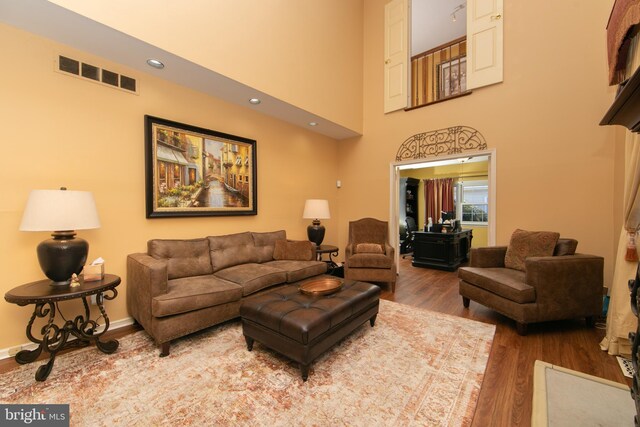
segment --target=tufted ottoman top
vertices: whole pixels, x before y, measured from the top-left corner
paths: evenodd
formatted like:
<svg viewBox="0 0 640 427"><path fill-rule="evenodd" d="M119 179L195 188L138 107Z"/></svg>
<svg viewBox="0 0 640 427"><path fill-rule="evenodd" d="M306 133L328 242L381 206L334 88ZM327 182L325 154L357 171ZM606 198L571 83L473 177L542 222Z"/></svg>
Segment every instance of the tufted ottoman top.
<svg viewBox="0 0 640 427"><path fill-rule="evenodd" d="M269 292L247 298L242 303L240 310L241 317L261 325L302 344L307 344L347 319L379 300L380 290L378 286L368 283L345 280L344 286L339 292L324 296L313 296L302 294L298 288L298 284L285 286Z"/></svg>

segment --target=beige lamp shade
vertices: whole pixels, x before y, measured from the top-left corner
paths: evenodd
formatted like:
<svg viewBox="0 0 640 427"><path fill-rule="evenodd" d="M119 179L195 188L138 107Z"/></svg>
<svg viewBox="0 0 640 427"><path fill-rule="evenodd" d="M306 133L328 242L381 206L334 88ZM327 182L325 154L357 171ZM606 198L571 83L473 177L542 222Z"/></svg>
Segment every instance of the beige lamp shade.
<svg viewBox="0 0 640 427"><path fill-rule="evenodd" d="M87 191L53 190L33 190L29 196L19 229L23 231L52 231L94 229L100 227L100 222L92 193Z"/></svg>
<svg viewBox="0 0 640 427"><path fill-rule="evenodd" d="M308 239L319 247L324 239L325 231L325 227L320 223L320 219L330 219L330 214L328 200L318 199L306 199L303 215L303 218L308 219L313 219L312 224L307 227Z"/></svg>
<svg viewBox="0 0 640 427"><path fill-rule="evenodd" d="M330 212L329 207L328 200L318 199L309 199L306 200L303 214L303 218L308 219L330 219Z"/></svg>
<svg viewBox="0 0 640 427"><path fill-rule="evenodd" d="M81 273L87 258L89 246L85 240L75 237L75 230L100 228L100 223L92 192L80 191L70 191L63 188L59 190L34 190L30 193L19 229L23 231L47 231L52 232L52 238L41 242L36 249L40 266L46 276L51 280L53 285L62 286L69 286L72 277Z"/></svg>

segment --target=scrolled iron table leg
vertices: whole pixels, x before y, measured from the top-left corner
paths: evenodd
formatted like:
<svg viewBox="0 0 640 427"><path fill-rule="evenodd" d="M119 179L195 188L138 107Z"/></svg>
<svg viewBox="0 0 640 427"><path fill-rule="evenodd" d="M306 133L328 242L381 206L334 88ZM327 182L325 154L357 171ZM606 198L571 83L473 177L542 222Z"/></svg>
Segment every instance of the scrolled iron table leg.
<svg viewBox="0 0 640 427"><path fill-rule="evenodd" d="M329 266L332 270L337 268L338 267L337 263L333 261L333 256L338 256L339 252L337 249L336 251L332 252L329 253L329 263L328 261Z"/></svg>
<svg viewBox="0 0 640 427"><path fill-rule="evenodd" d="M35 375L35 379L38 381L45 381L51 372L52 371L56 355L56 353L51 353L49 360L46 364L40 366L37 370Z"/></svg>
<svg viewBox="0 0 640 427"><path fill-rule="evenodd" d="M105 333L108 329L110 324L109 319L103 305L103 299L112 300L117 296L117 290L114 288L110 290L113 295L109 295L102 292L96 294L96 303L98 307L105 322L105 327L102 333L95 335L95 340L97 348L104 353L110 354L116 351L120 343L115 339L103 342L104 341L100 341L100 336Z"/></svg>
<svg viewBox="0 0 640 427"><path fill-rule="evenodd" d="M39 344L38 348L32 351L24 350L16 354L15 360L19 363L23 364L35 361L44 350L50 354L49 360L38 368L35 375L37 381L45 381L52 369L57 352L65 346L68 338L71 322L66 322L61 329L54 322L57 306L53 302L37 304L33 314L27 327L27 336L31 341ZM34 337L32 333L33 322L36 317L45 318L48 314L47 324L40 330L43 336L41 340Z"/></svg>
<svg viewBox="0 0 640 427"><path fill-rule="evenodd" d="M43 348L43 340L34 337L32 330L33 324L36 317L43 318L49 315L49 323L51 323L53 318L55 315L55 307L53 303L49 303L47 304L42 303L36 305L33 312L26 329L26 334L29 340L39 345L35 350L23 350L17 353L15 357L16 362L20 364L26 364L34 361L41 355ZM49 306L45 309L45 305Z"/></svg>

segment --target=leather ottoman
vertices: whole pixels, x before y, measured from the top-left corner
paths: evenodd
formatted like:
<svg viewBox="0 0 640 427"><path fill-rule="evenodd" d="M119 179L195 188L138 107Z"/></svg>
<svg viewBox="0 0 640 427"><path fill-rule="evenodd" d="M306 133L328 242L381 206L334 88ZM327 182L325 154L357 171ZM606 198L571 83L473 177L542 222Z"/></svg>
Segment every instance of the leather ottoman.
<svg viewBox="0 0 640 427"><path fill-rule="evenodd" d="M324 296L312 296L301 293L297 287L303 282L282 287L244 300L240 308L243 331L248 350L252 351L254 340L299 363L303 381L307 380L311 362L368 320L373 328L378 311L380 291L379 287L369 283L346 280L342 289L335 293Z"/></svg>

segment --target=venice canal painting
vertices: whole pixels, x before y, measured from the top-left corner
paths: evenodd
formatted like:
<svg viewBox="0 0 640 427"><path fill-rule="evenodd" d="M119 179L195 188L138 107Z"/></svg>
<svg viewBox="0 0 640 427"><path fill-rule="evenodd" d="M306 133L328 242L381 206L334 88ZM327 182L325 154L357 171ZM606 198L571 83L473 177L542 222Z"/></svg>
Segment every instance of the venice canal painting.
<svg viewBox="0 0 640 427"><path fill-rule="evenodd" d="M256 164L255 141L236 136L174 122L145 115L146 126L147 166L147 217L234 215L253 215L257 214L256 203Z"/></svg>

